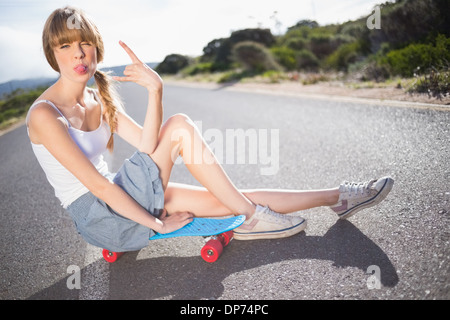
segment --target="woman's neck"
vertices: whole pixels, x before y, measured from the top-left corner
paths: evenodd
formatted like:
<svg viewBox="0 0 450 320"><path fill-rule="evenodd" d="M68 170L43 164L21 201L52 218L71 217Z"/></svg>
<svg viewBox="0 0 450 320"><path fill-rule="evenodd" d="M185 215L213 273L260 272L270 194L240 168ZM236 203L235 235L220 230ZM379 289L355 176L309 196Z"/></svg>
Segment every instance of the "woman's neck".
<svg viewBox="0 0 450 320"><path fill-rule="evenodd" d="M57 90L61 99L60 104L61 105L69 107L73 106L77 104L84 106L85 104L84 100L87 88L87 83L81 82L74 82L64 78L60 77L57 81L54 86Z"/></svg>

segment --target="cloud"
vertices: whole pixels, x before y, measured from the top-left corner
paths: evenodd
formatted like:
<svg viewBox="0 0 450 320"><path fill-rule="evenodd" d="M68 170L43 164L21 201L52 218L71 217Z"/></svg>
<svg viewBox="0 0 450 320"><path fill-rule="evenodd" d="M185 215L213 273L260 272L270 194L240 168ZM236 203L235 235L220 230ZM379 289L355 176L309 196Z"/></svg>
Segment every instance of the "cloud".
<svg viewBox="0 0 450 320"><path fill-rule="evenodd" d="M55 76L56 73L50 68L46 61L42 51L41 39L41 35L31 32L27 32L14 29L4 26L0 26L0 62L1 66L0 79L0 83L13 79L22 79L32 77L38 77Z"/></svg>

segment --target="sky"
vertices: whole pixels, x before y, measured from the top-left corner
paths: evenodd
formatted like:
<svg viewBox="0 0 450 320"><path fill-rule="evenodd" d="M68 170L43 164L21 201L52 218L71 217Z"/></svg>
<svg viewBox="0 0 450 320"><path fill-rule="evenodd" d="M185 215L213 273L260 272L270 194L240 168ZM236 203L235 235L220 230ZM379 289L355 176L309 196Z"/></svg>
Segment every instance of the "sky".
<svg viewBox="0 0 450 320"><path fill-rule="evenodd" d="M316 20L320 25L340 23L370 15L376 5L385 2L381 0L201 0L89 0L70 1L49 0L0 0L0 83L20 79L57 76L45 60L41 43L42 29L47 18L54 9L69 5L81 8L95 21L103 37L105 48L105 57L99 68L127 64L131 62L117 41L123 40L143 62L158 62L163 60L166 55L174 53L193 56L202 55L202 50L212 39L229 37L232 31L248 28L270 28L273 34L281 34L302 19ZM277 25L275 21L282 23Z"/></svg>

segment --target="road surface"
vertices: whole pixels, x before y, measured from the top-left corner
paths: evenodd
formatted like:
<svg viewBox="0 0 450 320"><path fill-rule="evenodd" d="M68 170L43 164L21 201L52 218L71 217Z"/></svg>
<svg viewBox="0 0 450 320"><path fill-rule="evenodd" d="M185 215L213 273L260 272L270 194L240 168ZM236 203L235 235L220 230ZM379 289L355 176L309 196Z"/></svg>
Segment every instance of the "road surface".
<svg viewBox="0 0 450 320"><path fill-rule="evenodd" d="M231 88L208 89L167 85L164 94L165 118L180 112L188 114L197 124L218 155L230 177L239 188L269 188L310 189L334 187L344 180L365 180L390 174L395 180L395 185L387 199L378 206L361 212L346 221L339 221L330 208L317 208L298 213L308 220L307 231L287 239L256 241L233 241L218 262L209 265L198 256L203 238L172 239L155 242L139 252L130 253L111 266L101 258L101 250L85 243L76 232L72 222L60 206L33 155L23 126L0 137L0 299L245 299L449 299L450 142L450 112L431 108L395 107L379 104L236 91ZM146 102L146 91L134 84L123 84L121 89L128 112L142 123ZM116 151L107 157L111 169L116 170L124 159L135 151L124 142L117 138ZM197 184L182 164L176 164L171 181ZM237 137L245 137L246 145L239 145Z"/></svg>

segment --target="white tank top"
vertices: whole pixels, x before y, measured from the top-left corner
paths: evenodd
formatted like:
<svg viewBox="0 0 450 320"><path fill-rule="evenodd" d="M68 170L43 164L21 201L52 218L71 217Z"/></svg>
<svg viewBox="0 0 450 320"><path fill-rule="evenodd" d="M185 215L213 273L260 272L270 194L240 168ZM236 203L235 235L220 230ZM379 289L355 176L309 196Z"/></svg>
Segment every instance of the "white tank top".
<svg viewBox="0 0 450 320"><path fill-rule="evenodd" d="M66 208L74 201L89 191L82 183L63 166L59 163L45 147L44 145L31 143L33 151L49 182L54 189L56 197L61 201L61 205ZM109 125L103 120L103 116L101 116L99 127L95 130L86 132L72 127L69 122L55 105L50 100L37 100L30 108L41 102L47 103L55 109L61 115L68 125L68 132L78 146L103 177L109 173L108 166L102 155L106 150L107 143L111 135ZM99 101L103 115L103 107L100 99L96 99Z"/></svg>

